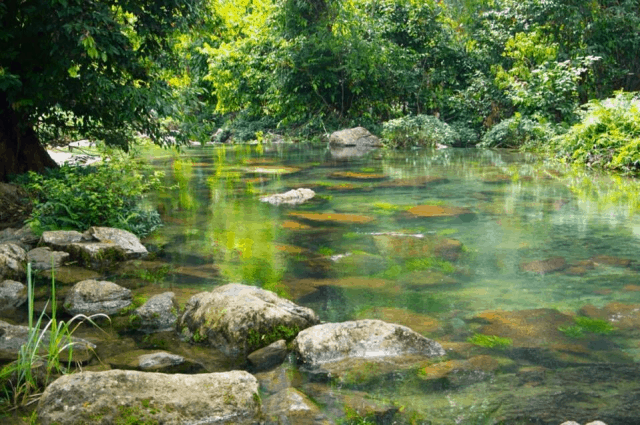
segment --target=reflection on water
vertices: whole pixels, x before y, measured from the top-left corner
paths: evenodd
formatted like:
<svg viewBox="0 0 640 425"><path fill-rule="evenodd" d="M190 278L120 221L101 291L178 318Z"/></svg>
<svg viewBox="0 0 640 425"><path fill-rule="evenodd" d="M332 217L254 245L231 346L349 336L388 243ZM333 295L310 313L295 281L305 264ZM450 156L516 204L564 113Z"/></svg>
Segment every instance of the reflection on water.
<svg viewBox="0 0 640 425"><path fill-rule="evenodd" d="M442 343L449 352L449 360L381 385L379 381L361 382L353 387L415 409L417 415L430 414L435 423L471 423L503 409L510 386L541 400L563 386L558 375L551 379L544 371L571 368L588 375L581 365L632 364L639 359L640 289L640 220L635 213L638 208L637 185L620 178L607 180L546 167L528 156L506 152L449 149L399 152L372 151L359 158L334 158L328 150L299 145L268 147L239 146L189 150L179 157L155 160L157 167L166 172L166 190L155 197L166 225L150 240L179 271L167 277L172 285L205 289L228 282L242 282L268 288L314 309L324 321L376 318L403 324ZM269 205L258 198L302 187L314 190L317 196L301 206ZM508 340L505 347L492 346L486 335ZM623 372L610 372L603 381ZM559 416L572 413L558 408Z"/></svg>

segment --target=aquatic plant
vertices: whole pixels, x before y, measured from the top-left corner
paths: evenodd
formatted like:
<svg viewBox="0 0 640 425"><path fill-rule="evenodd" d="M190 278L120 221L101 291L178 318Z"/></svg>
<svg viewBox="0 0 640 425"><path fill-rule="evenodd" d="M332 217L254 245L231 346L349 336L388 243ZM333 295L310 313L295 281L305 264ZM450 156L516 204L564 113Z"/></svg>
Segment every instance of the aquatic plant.
<svg viewBox="0 0 640 425"><path fill-rule="evenodd" d="M488 335L477 333L476 332L473 336L468 338L467 341L475 345L488 348L496 348L503 349L513 344L513 342L510 338L506 338L493 335Z"/></svg>
<svg viewBox="0 0 640 425"><path fill-rule="evenodd" d="M580 316L577 316L573 318L576 325L564 327L558 327L558 330L571 338L580 338L584 337L586 333L598 334L603 335L613 332L615 329L608 321Z"/></svg>
<svg viewBox="0 0 640 425"><path fill-rule="evenodd" d="M450 262L433 257L426 257L408 260L406 260L405 267L408 271L425 270L433 269L438 270L445 274L450 274L455 272L455 266Z"/></svg>
<svg viewBox="0 0 640 425"><path fill-rule="evenodd" d="M83 321L87 321L95 326L93 319L100 317L109 318L106 314L97 314L89 316L81 314L76 315L66 322L57 320L56 315L57 311L55 277L52 268L51 291L51 298L45 305L41 314L34 323L34 284L32 280L31 263L27 263L28 334L26 343L21 346L16 361L0 369L0 408L16 408L21 405L28 405L37 401L43 388L57 375L67 373L71 370L73 359L73 346L72 335ZM51 316L47 322L46 309L51 302ZM66 351L68 355L68 360L65 365L60 356ZM44 378L37 371L40 367L44 367Z"/></svg>

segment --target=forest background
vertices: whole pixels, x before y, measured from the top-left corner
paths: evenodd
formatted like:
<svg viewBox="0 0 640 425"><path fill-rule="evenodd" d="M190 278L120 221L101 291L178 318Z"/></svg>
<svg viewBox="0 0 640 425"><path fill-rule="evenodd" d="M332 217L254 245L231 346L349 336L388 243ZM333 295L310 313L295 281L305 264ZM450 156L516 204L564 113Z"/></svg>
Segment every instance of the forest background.
<svg viewBox="0 0 640 425"><path fill-rule="evenodd" d="M266 139L270 133L297 139L310 139L340 128L361 125L382 136L389 147L442 143L455 146L528 147L552 156L634 174L640 167L640 110L636 93L640 88L640 0L274 0L141 0L89 2L73 0L0 3L0 150L4 155L0 177L52 165L45 157L28 165L19 151L29 144L32 158L37 147L86 137L127 148L135 134L143 134L163 145L195 140L224 142Z"/></svg>

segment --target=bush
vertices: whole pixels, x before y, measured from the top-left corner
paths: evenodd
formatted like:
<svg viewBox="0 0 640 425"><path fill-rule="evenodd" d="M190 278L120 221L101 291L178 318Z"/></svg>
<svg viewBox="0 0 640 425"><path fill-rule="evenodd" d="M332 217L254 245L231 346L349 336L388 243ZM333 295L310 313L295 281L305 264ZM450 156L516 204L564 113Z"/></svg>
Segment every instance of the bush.
<svg viewBox="0 0 640 425"><path fill-rule="evenodd" d="M34 206L31 216L27 221L37 232L62 229L83 231L92 226L103 226L120 228L131 232L141 237L147 235L161 224L159 214L155 211L141 206L143 194L159 185L159 173L151 173L139 162L128 156L120 156L95 166L81 167L64 166L41 175L33 172L17 177L16 182L24 187L33 198Z"/></svg>
<svg viewBox="0 0 640 425"><path fill-rule="evenodd" d="M581 115L581 121L570 128L567 133L556 138L553 147L559 156L569 161L595 167L615 170L625 172L637 173L640 169L640 98L637 93L629 93L619 92L613 97L603 101L593 100L588 103Z"/></svg>
<svg viewBox="0 0 640 425"><path fill-rule="evenodd" d="M497 148L510 148L519 147L527 145L536 145L542 143L547 142L553 138L561 127L552 125L548 123L542 123L517 113L512 117L504 120L492 127L488 132L484 134L478 147Z"/></svg>
<svg viewBox="0 0 640 425"><path fill-rule="evenodd" d="M444 144L451 145L456 143L459 139L459 135L455 130L445 123L434 116L426 115L418 115L414 116L408 116L388 121L383 124L383 130L382 135L387 146L395 148L417 146L434 146L437 144Z"/></svg>

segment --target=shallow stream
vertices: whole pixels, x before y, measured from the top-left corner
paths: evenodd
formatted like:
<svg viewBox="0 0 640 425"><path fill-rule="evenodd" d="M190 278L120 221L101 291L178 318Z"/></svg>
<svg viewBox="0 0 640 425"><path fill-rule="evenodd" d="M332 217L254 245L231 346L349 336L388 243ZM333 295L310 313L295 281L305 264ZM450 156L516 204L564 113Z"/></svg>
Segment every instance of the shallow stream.
<svg viewBox="0 0 640 425"><path fill-rule="evenodd" d="M236 281L265 287L315 310L324 322L374 318L402 324L442 343L448 353L447 361L402 374L334 384L334 390L364 391L367 399L390 403L415 423L493 423L518 419L525 423L555 423L559 420L609 420L608 424L633 423L631 409L640 404L640 384L634 375L640 355L640 218L632 184L623 179L600 177L542 164L532 156L504 151L453 149L367 152L359 158L305 145L255 145L189 149L181 154L154 157L154 167L165 172L166 189L155 194L150 202L161 211L165 225L146 241L169 265L167 274L157 279L157 287L193 292ZM264 203L259 198L297 188L310 188L317 194L310 202L295 206ZM301 388L329 410L338 409L310 384ZM482 335L503 338L492 342Z"/></svg>

